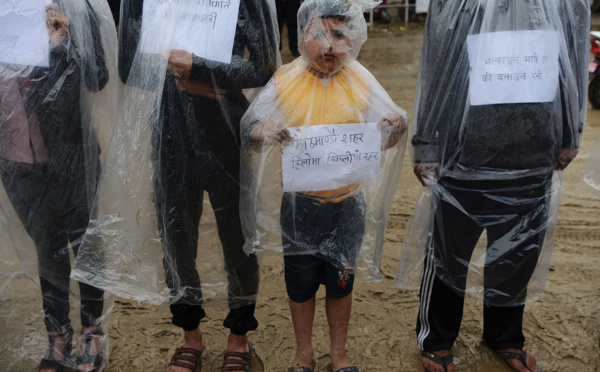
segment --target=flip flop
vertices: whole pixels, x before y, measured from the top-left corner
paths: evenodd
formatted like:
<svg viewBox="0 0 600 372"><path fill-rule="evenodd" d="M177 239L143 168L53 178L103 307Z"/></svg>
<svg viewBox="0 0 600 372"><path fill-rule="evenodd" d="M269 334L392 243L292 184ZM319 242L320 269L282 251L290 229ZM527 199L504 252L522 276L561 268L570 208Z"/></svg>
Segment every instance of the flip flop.
<svg viewBox="0 0 600 372"><path fill-rule="evenodd" d="M526 359L527 361L527 353L526 351L521 349L520 352L500 351L494 351L499 357L503 359L506 364L513 370L514 370L510 365L508 362L509 359L514 359L520 361L527 369ZM538 372L542 372L541 368L538 365L537 370Z"/></svg>
<svg viewBox="0 0 600 372"><path fill-rule="evenodd" d="M453 362L453 355L452 353L444 357L437 355L433 353L423 351L422 353L422 357L424 357L440 365L444 368L444 371L447 371L447 366L451 363Z"/></svg>

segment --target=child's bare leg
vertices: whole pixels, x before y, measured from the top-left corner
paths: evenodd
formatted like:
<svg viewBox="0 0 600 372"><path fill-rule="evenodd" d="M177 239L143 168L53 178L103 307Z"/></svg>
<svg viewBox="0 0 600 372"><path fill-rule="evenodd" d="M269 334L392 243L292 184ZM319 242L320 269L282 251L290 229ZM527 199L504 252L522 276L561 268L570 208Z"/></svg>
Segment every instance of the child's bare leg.
<svg viewBox="0 0 600 372"><path fill-rule="evenodd" d="M326 312L329 326L331 343L330 356L331 364L334 371L343 368L351 366L346 354L346 342L352 303L352 293L344 297L335 299L326 296Z"/></svg>
<svg viewBox="0 0 600 372"><path fill-rule="evenodd" d="M302 366L311 367L313 358L312 336L312 332L315 310L315 296L307 301L299 303L292 300L289 300L292 319L295 335L297 345L296 349L295 364Z"/></svg>

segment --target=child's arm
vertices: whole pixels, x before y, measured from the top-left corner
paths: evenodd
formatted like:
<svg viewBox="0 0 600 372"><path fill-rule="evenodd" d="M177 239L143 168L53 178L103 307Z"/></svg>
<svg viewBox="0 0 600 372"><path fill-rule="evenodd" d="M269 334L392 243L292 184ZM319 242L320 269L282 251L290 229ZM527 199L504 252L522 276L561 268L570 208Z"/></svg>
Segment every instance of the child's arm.
<svg viewBox="0 0 600 372"><path fill-rule="evenodd" d="M377 126L381 133L382 144L381 144L383 151L396 145L400 139L406 131L407 127L406 119L399 113L395 111L390 111L378 122Z"/></svg>

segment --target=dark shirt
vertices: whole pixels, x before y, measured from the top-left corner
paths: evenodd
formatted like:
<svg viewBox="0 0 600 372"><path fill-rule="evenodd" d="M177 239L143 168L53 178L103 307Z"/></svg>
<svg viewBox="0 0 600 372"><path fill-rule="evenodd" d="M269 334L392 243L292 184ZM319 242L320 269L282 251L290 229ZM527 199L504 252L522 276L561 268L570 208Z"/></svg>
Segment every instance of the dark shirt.
<svg viewBox="0 0 600 372"><path fill-rule="evenodd" d="M583 0L560 2L542 0L520 1L499 0L494 6L482 7L479 0L448 1L444 0L432 0L426 25L417 104L416 133L412 140L415 152L414 162L440 162L444 169L455 167L468 171L504 172L554 168L559 148L578 149L586 104L585 96L587 53L589 10ZM467 35L494 32L520 30L557 30L562 34L559 58L559 88L554 102L470 106L468 102L469 84L469 60L466 45Z"/></svg>

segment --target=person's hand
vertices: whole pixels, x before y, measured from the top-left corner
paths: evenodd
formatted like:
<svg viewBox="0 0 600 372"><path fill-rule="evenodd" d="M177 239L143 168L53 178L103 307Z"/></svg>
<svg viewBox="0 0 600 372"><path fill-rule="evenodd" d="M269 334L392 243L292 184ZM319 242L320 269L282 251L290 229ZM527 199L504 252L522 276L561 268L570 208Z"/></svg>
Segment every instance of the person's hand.
<svg viewBox="0 0 600 372"><path fill-rule="evenodd" d="M578 149L569 149L561 148L559 151L558 155L558 159L556 168L560 170L564 170L576 156L578 153Z"/></svg>
<svg viewBox="0 0 600 372"><path fill-rule="evenodd" d="M429 186L435 184L441 175L440 170L440 164L436 162L437 163L416 163L413 170L415 174L423 186Z"/></svg>
<svg viewBox="0 0 600 372"><path fill-rule="evenodd" d="M289 132L285 126L279 122L272 120L267 120L258 124L253 127L250 133L250 137L251 141L257 143L256 147L267 145L273 145L276 143L283 143L291 138Z"/></svg>
<svg viewBox="0 0 600 372"><path fill-rule="evenodd" d="M48 31L50 37L50 41L54 46L60 45L66 36L69 28L69 22L68 18L64 15L59 5L60 4L53 3L45 6L46 16L46 20Z"/></svg>
<svg viewBox="0 0 600 372"><path fill-rule="evenodd" d="M168 60L167 70L173 75L180 78L187 81L190 77L192 68L192 54L186 51L182 50L171 50Z"/></svg>
<svg viewBox="0 0 600 372"><path fill-rule="evenodd" d="M223 99L230 90L224 89L220 89L212 86L201 81L197 81L185 80L181 78L176 77L175 80L177 90L182 90L186 91L189 95L201 96L207 98L216 100Z"/></svg>
<svg viewBox="0 0 600 372"><path fill-rule="evenodd" d="M381 133L382 141L382 149L387 149L396 145L400 139L407 129L407 125L403 117L398 113L394 111L388 113L385 117L378 122L377 126Z"/></svg>

